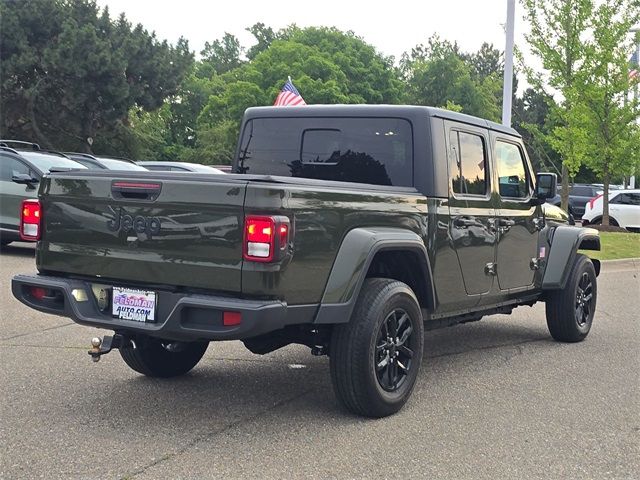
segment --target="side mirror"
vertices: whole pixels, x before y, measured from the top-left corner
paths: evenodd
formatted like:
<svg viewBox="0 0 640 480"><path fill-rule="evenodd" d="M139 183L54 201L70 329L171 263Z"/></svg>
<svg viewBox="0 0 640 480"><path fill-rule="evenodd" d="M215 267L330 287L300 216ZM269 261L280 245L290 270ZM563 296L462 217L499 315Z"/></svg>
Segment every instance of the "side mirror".
<svg viewBox="0 0 640 480"><path fill-rule="evenodd" d="M535 197L543 202L548 199L555 197L557 188L557 178L556 174L552 173L538 173L536 180L537 180L536 184Z"/></svg>
<svg viewBox="0 0 640 480"><path fill-rule="evenodd" d="M14 183L26 185L32 188L40 181L36 178L32 178L29 174L20 173L12 176L12 180Z"/></svg>

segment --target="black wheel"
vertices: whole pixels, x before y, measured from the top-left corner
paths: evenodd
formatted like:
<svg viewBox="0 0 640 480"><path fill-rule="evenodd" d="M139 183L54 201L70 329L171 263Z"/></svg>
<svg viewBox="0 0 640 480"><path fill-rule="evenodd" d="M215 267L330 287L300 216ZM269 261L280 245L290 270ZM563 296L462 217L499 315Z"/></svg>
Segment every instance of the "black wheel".
<svg viewBox="0 0 640 480"><path fill-rule="evenodd" d="M602 217L595 217L593 221L589 222L592 225L602 225ZM609 219L609 225L612 226L619 226L619 225L615 218L614 218L610 216Z"/></svg>
<svg viewBox="0 0 640 480"><path fill-rule="evenodd" d="M586 255L578 254L575 259L566 287L561 290L553 291L546 302L546 312L547 324L552 337L556 340L566 342L575 342L582 341L589 333L593 320L596 306L597 290L596 273L592 262Z"/></svg>
<svg viewBox="0 0 640 480"><path fill-rule="evenodd" d="M119 350L122 358L130 368L144 375L151 377L161 377L165 378L179 376L189 372L200 361L208 346L208 342L176 342L166 341L149 337L136 337L130 346Z"/></svg>
<svg viewBox="0 0 640 480"><path fill-rule="evenodd" d="M370 417L384 417L399 411L409 398L415 384L422 360L424 333L422 314L414 293L406 284L393 280L376 278L365 281L349 323L337 325L333 330L330 347L330 369L334 390L339 401L346 409L354 413Z"/></svg>

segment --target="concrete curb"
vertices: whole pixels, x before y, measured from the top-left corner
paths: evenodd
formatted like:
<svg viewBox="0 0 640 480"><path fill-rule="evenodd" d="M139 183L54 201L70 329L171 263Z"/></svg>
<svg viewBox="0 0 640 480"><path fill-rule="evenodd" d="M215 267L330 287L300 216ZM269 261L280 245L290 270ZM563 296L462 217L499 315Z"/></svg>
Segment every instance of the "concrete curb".
<svg viewBox="0 0 640 480"><path fill-rule="evenodd" d="M607 260L601 261L602 267L602 272L628 271L640 271L640 258L629 258L627 259L623 259Z"/></svg>

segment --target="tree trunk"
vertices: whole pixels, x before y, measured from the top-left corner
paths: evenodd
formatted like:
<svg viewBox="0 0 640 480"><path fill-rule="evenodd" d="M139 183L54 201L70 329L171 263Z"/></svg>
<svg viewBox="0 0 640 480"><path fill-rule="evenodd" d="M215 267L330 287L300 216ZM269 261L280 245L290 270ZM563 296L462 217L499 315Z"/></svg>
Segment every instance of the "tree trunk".
<svg viewBox="0 0 640 480"><path fill-rule="evenodd" d="M561 208L568 212L569 202L569 178L568 169L563 162L562 169L562 177L561 200Z"/></svg>
<svg viewBox="0 0 640 480"><path fill-rule="evenodd" d="M37 95L38 94L33 91L28 94L28 103L29 115L31 122L31 129L34 135L36 140L41 147L45 149L52 150L52 145L50 141L47 136L43 133L39 127L38 121L36 117L35 102Z"/></svg>
<svg viewBox="0 0 640 480"><path fill-rule="evenodd" d="M608 162L604 168L604 179L603 202L603 208L602 221L602 225L609 225L609 200L608 196L609 190L610 176L608 168Z"/></svg>

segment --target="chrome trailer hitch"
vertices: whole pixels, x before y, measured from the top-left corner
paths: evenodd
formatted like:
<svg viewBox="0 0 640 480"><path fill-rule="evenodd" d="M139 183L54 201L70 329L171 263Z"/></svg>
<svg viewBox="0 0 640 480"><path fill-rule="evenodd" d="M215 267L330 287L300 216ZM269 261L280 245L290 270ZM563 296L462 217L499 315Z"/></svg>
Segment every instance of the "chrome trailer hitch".
<svg viewBox="0 0 640 480"><path fill-rule="evenodd" d="M119 349L128 346L131 341L128 337L116 333L112 336L105 336L101 340L98 336L91 339L91 349L87 352L92 358L92 362L98 362L102 355L109 353L113 349Z"/></svg>

